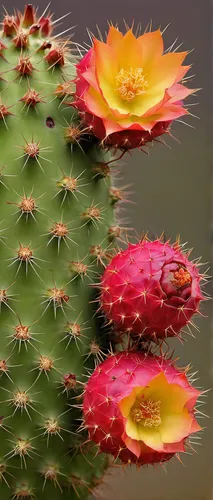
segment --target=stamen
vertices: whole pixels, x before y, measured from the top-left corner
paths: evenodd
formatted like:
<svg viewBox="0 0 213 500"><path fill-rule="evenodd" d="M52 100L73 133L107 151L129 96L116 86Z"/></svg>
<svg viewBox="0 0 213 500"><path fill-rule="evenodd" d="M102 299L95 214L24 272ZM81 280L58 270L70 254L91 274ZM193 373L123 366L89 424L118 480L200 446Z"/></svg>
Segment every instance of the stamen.
<svg viewBox="0 0 213 500"><path fill-rule="evenodd" d="M174 279L171 281L179 288L180 288L192 282L192 279L190 273L184 267L180 267L178 271L173 272Z"/></svg>
<svg viewBox="0 0 213 500"><path fill-rule="evenodd" d="M142 68L130 68L126 70L122 68L116 77L116 89L120 94L121 98L127 101L131 101L137 96L144 94L147 91L145 90L148 86L148 83L144 76Z"/></svg>
<svg viewBox="0 0 213 500"><path fill-rule="evenodd" d="M157 427L161 424L161 420L160 411L161 401L153 401L149 399L146 401L140 402L139 406L132 409L131 414L133 419L135 423L139 424L139 423L143 425L145 427Z"/></svg>

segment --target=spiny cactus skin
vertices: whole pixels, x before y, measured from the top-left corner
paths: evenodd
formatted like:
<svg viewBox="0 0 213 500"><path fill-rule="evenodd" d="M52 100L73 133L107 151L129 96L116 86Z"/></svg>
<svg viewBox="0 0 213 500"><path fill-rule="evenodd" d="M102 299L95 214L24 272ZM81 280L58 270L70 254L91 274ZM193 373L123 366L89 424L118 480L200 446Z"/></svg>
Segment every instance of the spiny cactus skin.
<svg viewBox="0 0 213 500"><path fill-rule="evenodd" d="M193 315L199 312L199 303L205 298L201 292L200 284L202 277L196 264L188 260L188 253L184 254L178 243L171 245L160 240L148 241L144 238L140 243L134 245L130 244L126 250L120 252L113 258L102 276L100 301L102 309L119 332L127 332L138 337L138 339L155 341L179 334L180 330L189 323Z"/></svg>
<svg viewBox="0 0 213 500"><path fill-rule="evenodd" d="M5 15L2 24L0 47L0 101L1 201L0 324L0 394L0 441L0 495L2 500L21 499L56 500L60 498L85 499L109 463L104 456L93 458L97 450L84 447L85 435L77 441L75 433L80 423L78 409L71 410L66 396L75 397L82 388L88 368L94 368L93 357L98 356L97 333L91 302L93 290L89 286L90 280L96 281L98 267L107 261L110 230L114 225L110 172L97 141L91 140L87 129L82 130L76 111L64 102L71 99L73 90L74 67L68 41L52 37L52 19L46 11L39 19L32 6L28 4L24 14ZM96 341L96 349L91 349Z"/></svg>
<svg viewBox="0 0 213 500"><path fill-rule="evenodd" d="M195 418L195 405L200 392L191 386L184 372L178 370L169 360L142 352L125 351L111 356L98 366L89 380L85 390L83 406L84 418L91 440L98 444L101 451L111 454L116 458L127 464L135 463L138 465L153 464L170 460L175 453L184 452L188 437L201 429Z"/></svg>

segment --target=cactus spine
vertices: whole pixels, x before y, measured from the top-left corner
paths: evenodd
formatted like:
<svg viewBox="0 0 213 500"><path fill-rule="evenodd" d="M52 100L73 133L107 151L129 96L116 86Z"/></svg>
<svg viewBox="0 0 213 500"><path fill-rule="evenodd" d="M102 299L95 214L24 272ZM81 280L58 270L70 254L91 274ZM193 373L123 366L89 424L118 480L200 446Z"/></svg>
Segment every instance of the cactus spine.
<svg viewBox="0 0 213 500"><path fill-rule="evenodd" d="M109 168L97 141L91 139L88 127L82 128L76 111L65 103L72 99L74 71L74 60L67 40L52 37L52 20L45 11L41 17L36 16L34 7L28 4L23 15L16 13L3 19L0 46L0 105L1 195L0 328L1 421L0 478L1 499L56 499L60 498L85 499L99 481L107 464L105 456L96 456L96 449L84 445L85 437L80 438L76 431L80 423L78 411L78 400L72 399L80 391L90 368L94 368L96 358L102 357L91 301L93 292L89 284L98 280L98 270L106 262L108 249L113 246L114 209Z"/></svg>

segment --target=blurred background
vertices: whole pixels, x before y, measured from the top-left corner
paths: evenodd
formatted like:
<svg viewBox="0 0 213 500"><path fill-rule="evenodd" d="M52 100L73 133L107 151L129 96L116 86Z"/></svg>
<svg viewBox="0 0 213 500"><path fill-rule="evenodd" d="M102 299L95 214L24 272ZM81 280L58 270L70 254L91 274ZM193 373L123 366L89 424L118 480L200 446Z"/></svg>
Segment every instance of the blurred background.
<svg viewBox="0 0 213 500"><path fill-rule="evenodd" d="M52 0L51 7L57 18L71 11L71 15L64 20L62 30L76 24L75 39L80 43L89 41L86 28L97 34L96 24L103 34L107 27L107 21L118 23L120 28L124 28L123 18L128 24L141 22L143 29L152 20L153 29L164 28L169 24L164 36L168 48L178 36L177 46L183 41L182 50L192 50L186 63L193 64L191 73L195 75L191 86L203 89L190 102L199 104L190 108L191 112L200 118L190 117L186 120L189 126L177 122L171 131L177 140L166 137L167 146L156 143L148 156L135 150L131 157L127 155L122 163L123 184L132 184L132 197L137 205L128 204L128 214L131 226L135 228L138 234L148 230L151 236L160 234L164 231L167 238L175 239L176 235L181 234L182 242L188 241L187 247L193 247L193 257L202 256L202 262L211 261L211 175L212 153L212 44L211 37L212 11L211 0L132 0L128 2L121 0L81 0ZM201 422L205 427L201 443L192 454L183 456L184 466L176 460L166 466L167 474L161 467L136 470L132 468L124 472L118 468L114 469L102 494L105 500L141 500L212 500L213 469L213 417L212 392L208 396L205 412L212 417ZM210 302L203 305L203 312L208 315L208 319L198 318L197 323L201 331L196 333L196 340L189 337L183 346L176 340L171 340L170 345L176 349L176 355L180 357L180 365L192 363L195 371L199 370L199 380L196 385L208 388L212 388L213 352L211 306ZM8 12L15 2L7 0L5 6ZM16 0L16 7L22 8L26 1ZM40 0L40 11L45 8L46 2Z"/></svg>

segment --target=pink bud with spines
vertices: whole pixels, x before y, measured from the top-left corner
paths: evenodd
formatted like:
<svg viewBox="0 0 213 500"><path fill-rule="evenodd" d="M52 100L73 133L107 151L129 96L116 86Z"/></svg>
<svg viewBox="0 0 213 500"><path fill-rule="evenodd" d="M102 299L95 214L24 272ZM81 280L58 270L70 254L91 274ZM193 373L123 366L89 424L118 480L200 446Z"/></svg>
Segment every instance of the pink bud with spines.
<svg viewBox="0 0 213 500"><path fill-rule="evenodd" d="M77 383L76 380L76 375L71 373L67 374L66 373L63 377L63 384L65 388L66 391L68 391L72 389L75 389Z"/></svg>
<svg viewBox="0 0 213 500"><path fill-rule="evenodd" d="M28 28L32 26L35 22L36 18L36 15L35 10L32 4L27 4L25 8L25 9L22 21L22 25L24 28Z"/></svg>
<svg viewBox="0 0 213 500"><path fill-rule="evenodd" d="M39 22L40 26L41 33L43 37L46 37L51 35L52 30L51 21L50 17L42 17Z"/></svg>
<svg viewBox="0 0 213 500"><path fill-rule="evenodd" d="M3 21L3 32L5 36L10 37L11 37L17 33L20 23L20 18L18 15L14 15L10 16L7 14L6 14Z"/></svg>
<svg viewBox="0 0 213 500"><path fill-rule="evenodd" d="M64 66L65 62L65 50L63 47L59 46L54 46L56 47L51 48L47 55L46 54L45 59L50 65L55 66Z"/></svg>
<svg viewBox="0 0 213 500"><path fill-rule="evenodd" d="M88 430L90 439L99 445L100 451L110 454L127 464L134 463L138 465L152 464L169 460L177 453L184 452L187 438L201 429L195 418L195 404L201 392L191 386L185 372L178 370L169 360L142 352L133 352L129 351L112 355L97 367L86 385L83 404L84 424Z"/></svg>
<svg viewBox="0 0 213 500"><path fill-rule="evenodd" d="M160 240L150 241L144 239L139 243L134 245L130 244L127 249L118 253L107 267L102 278L100 299L101 307L107 317L119 332L128 332L143 339L156 341L168 337L177 335L183 327L189 323L193 315L198 312L200 303L204 298L200 289L201 276L196 265L188 260L188 255L183 253L178 243L171 245Z"/></svg>

